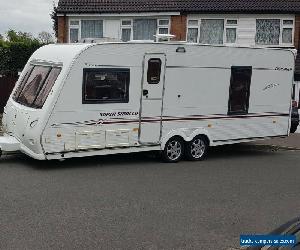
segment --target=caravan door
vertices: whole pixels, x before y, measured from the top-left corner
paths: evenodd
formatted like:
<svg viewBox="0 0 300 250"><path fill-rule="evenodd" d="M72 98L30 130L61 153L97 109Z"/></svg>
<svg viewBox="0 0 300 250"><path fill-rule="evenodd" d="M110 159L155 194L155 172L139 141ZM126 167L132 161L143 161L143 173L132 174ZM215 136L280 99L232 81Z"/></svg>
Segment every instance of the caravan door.
<svg viewBox="0 0 300 250"><path fill-rule="evenodd" d="M156 54L149 54L144 55L143 70L142 95L141 100L140 117L139 140L140 144L158 144L161 138L162 120L163 98L164 87L165 79L166 55L158 53Z"/></svg>

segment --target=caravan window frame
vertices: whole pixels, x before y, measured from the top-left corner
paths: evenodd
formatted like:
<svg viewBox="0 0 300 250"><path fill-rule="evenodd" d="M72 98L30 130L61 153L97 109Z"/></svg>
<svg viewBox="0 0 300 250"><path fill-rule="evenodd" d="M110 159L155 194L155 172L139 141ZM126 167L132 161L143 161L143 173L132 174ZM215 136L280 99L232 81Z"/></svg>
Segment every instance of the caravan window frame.
<svg viewBox="0 0 300 250"><path fill-rule="evenodd" d="M129 89L130 87L131 73L130 68L85 68L83 69L82 92L82 104L104 104L125 103L129 103L129 97L130 93ZM103 74L104 72L109 73L126 73L127 75L127 80L124 84L125 89L124 98L116 99L97 99L91 100L93 99L87 99L87 91L86 87L87 83L86 78L88 73L92 73L98 72L99 74Z"/></svg>

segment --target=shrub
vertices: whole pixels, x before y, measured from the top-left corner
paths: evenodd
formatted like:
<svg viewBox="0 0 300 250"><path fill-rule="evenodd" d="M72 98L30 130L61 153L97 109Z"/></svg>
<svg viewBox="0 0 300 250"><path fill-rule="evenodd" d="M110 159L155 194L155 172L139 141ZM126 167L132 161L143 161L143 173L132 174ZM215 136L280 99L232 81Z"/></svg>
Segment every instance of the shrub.
<svg viewBox="0 0 300 250"><path fill-rule="evenodd" d="M0 71L3 75L4 74L8 72L11 74L16 74L23 69L25 65L30 57L36 50L42 46L38 41L22 42L21 42L0 41Z"/></svg>

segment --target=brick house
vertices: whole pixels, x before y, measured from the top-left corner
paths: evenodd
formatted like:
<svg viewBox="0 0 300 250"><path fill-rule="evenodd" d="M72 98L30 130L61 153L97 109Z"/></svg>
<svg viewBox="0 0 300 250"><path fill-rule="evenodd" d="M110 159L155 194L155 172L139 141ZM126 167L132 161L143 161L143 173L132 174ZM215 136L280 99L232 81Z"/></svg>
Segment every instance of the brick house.
<svg viewBox="0 0 300 250"><path fill-rule="evenodd" d="M125 41L134 40L155 40L154 34L170 34L175 35L175 40L207 44L222 44L296 48L300 48L300 0L209 0L108 0L60 0L57 8L58 18L58 42L76 42L86 38L102 38L107 37ZM297 64L296 78L300 79L300 55Z"/></svg>

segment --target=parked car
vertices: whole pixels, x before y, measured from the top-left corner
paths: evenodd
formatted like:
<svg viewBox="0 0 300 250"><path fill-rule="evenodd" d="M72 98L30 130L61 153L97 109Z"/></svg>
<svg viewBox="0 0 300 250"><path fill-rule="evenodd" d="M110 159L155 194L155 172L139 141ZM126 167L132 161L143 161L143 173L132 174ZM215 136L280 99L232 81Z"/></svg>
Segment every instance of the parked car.
<svg viewBox="0 0 300 250"><path fill-rule="evenodd" d="M269 235L292 235L296 236L297 243L296 244L292 249L295 250L300 250L300 217L293 219L272 231ZM268 247L266 246L262 247L256 246L258 247L249 247L244 249L247 250L268 250L266 249L272 250L285 249L289 249L291 248L275 247Z"/></svg>
<svg viewBox="0 0 300 250"><path fill-rule="evenodd" d="M295 133L297 130L299 123L299 118L298 105L296 101L293 101L292 109L291 120L291 126L290 131L291 133Z"/></svg>

